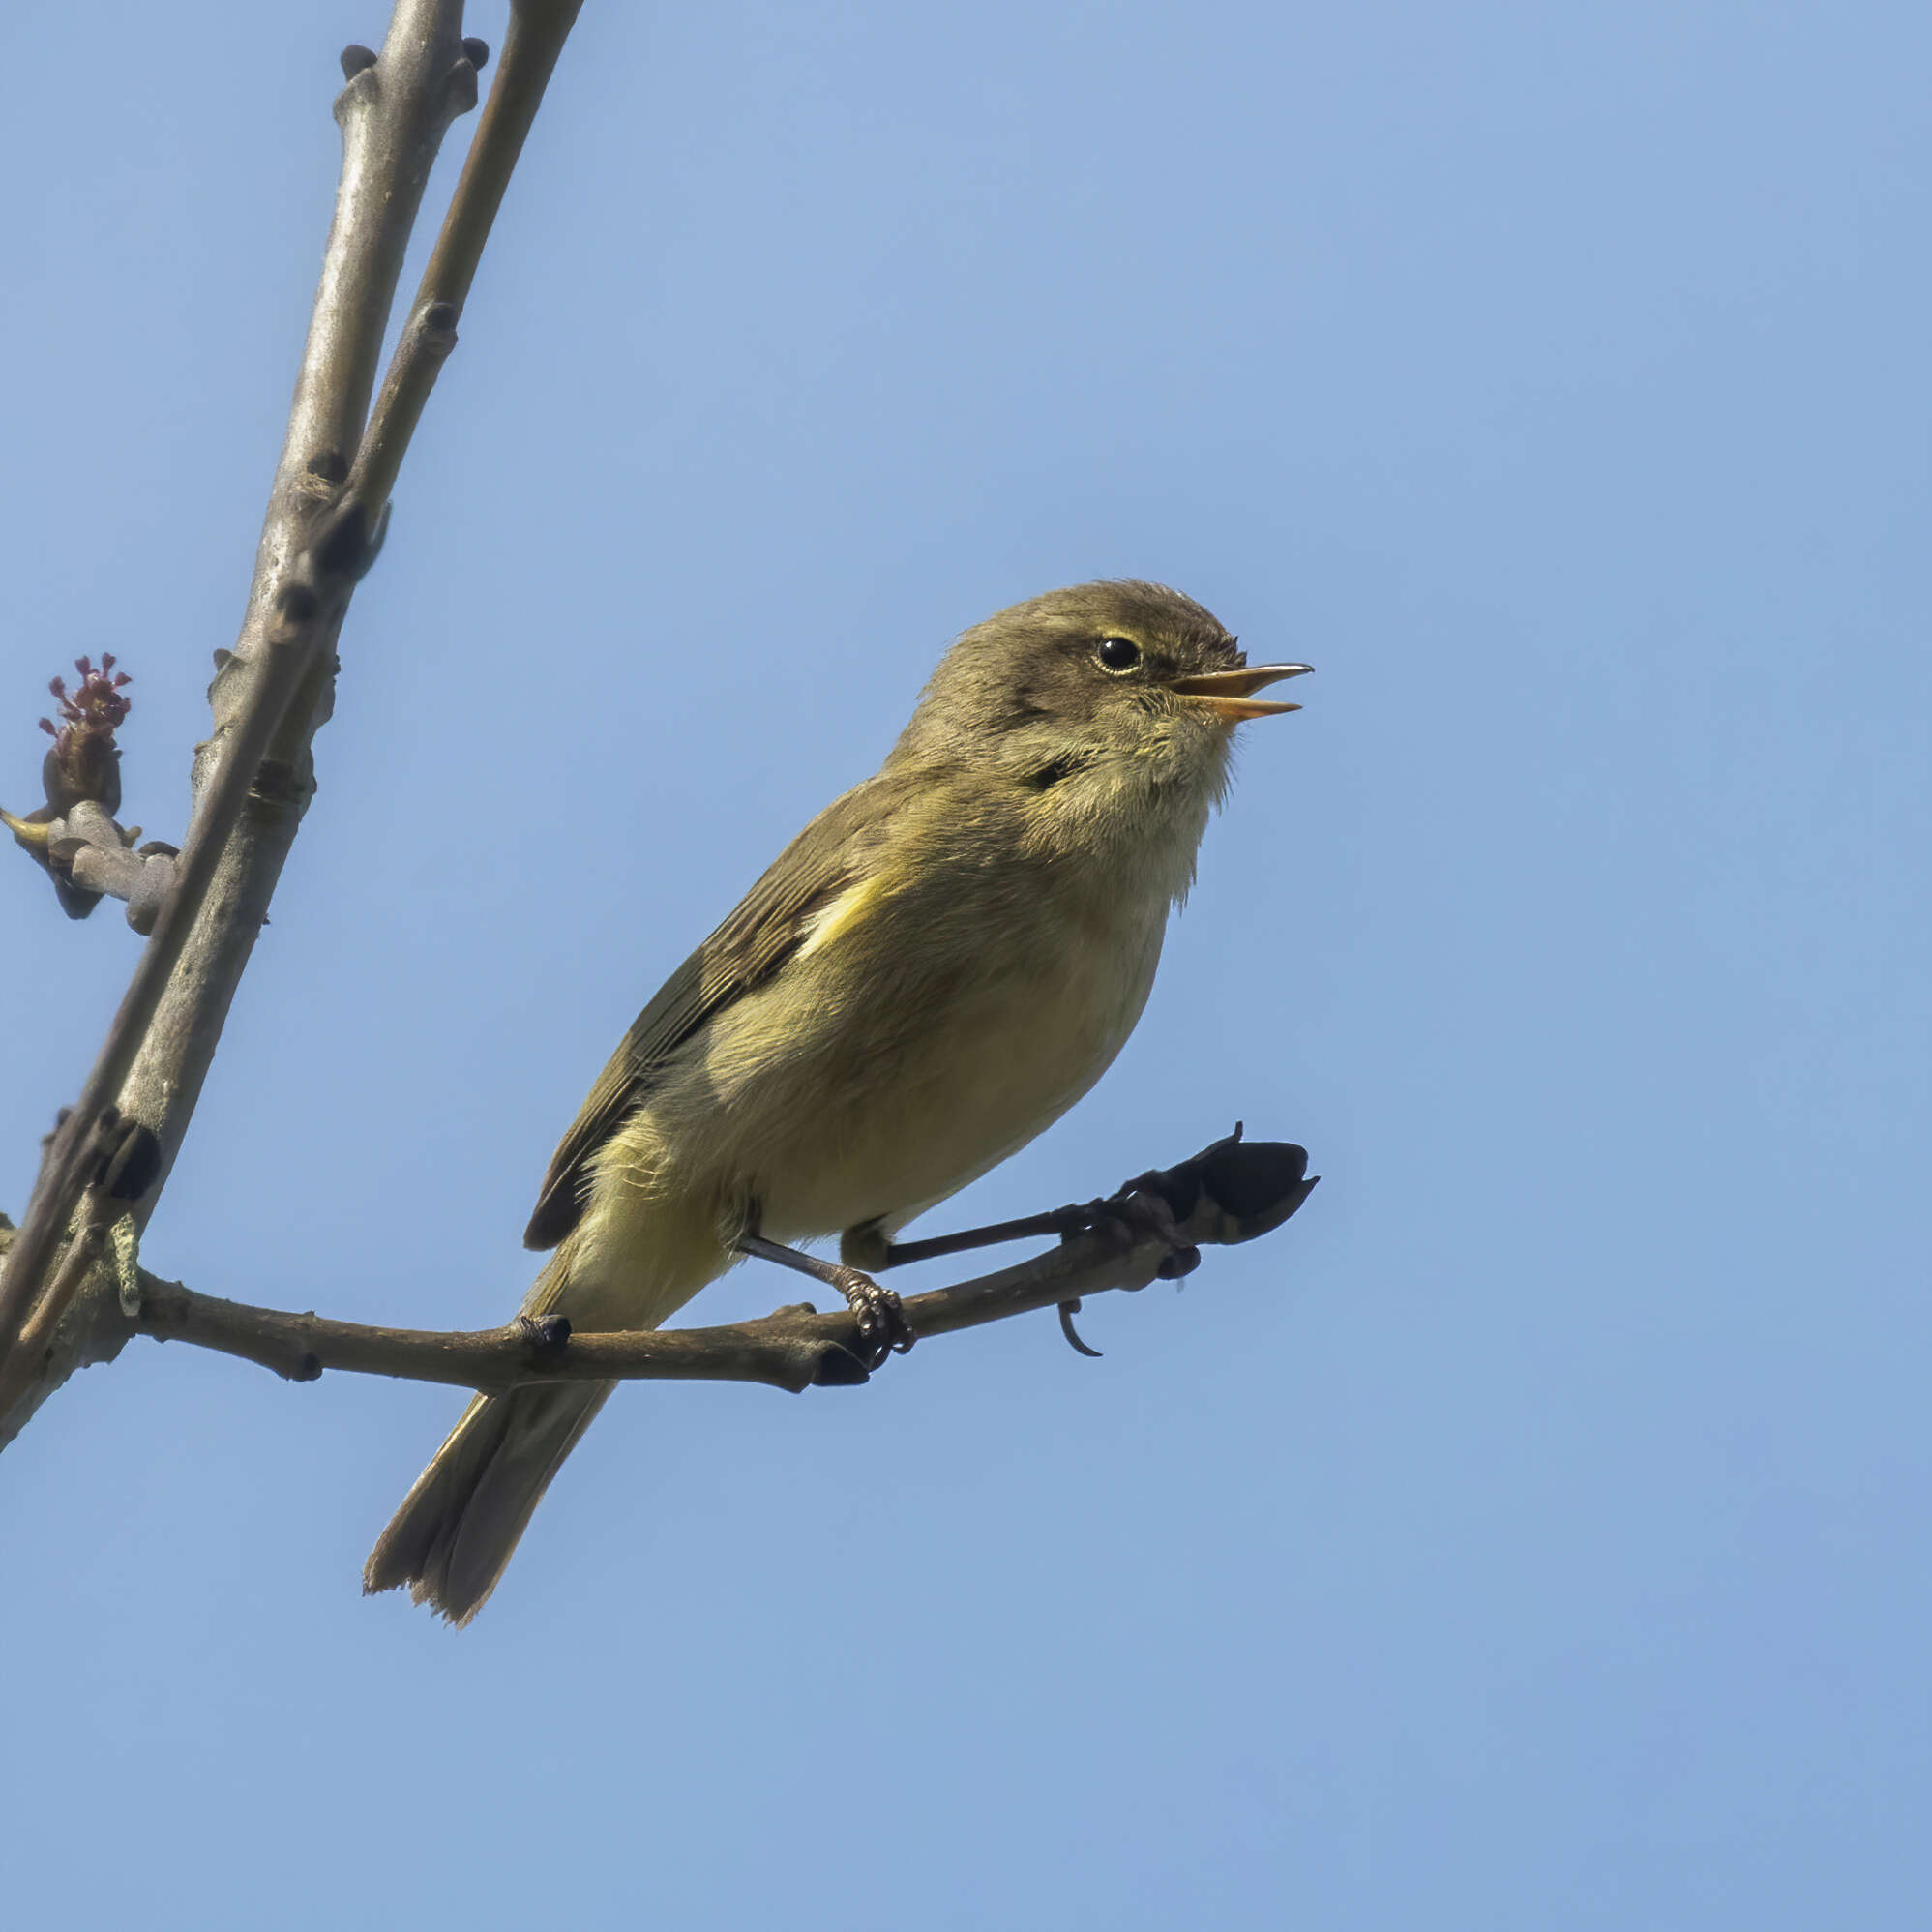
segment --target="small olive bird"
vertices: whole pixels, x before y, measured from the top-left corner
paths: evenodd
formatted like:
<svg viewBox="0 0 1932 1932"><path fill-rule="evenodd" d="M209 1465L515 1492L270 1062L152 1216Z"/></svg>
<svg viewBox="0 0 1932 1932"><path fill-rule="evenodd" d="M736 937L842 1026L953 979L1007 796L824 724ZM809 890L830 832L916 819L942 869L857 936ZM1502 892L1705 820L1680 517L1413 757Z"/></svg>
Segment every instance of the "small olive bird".
<svg viewBox="0 0 1932 1932"><path fill-rule="evenodd" d="M1003 610L963 634L941 661L883 766L815 817L645 1008L609 1061L551 1160L524 1241L554 1252L523 1303L529 1316L564 1316L577 1331L654 1328L748 1253L796 1265L846 1293L875 1356L911 1344L896 1298L858 1270L885 1265L897 1231L1026 1144L1091 1087L1127 1040L1150 994L1169 912L1188 892L1205 821L1227 787L1234 724L1299 707L1253 696L1308 665L1253 666L1206 609L1172 589L1139 581L1101 581L1055 591ZM459 1625L472 1618L498 1581L540 1498L615 1384L558 1381L474 1399L376 1543L364 1574L368 1592L401 1586ZM842 1233L841 1266L786 1244Z"/></svg>

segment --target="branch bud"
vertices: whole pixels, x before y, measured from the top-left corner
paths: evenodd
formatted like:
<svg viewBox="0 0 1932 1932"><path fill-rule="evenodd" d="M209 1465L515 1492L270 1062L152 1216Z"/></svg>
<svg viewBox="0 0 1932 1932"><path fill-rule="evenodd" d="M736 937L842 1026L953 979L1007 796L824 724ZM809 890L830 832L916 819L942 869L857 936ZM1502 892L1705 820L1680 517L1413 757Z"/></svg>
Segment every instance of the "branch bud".
<svg viewBox="0 0 1932 1932"><path fill-rule="evenodd" d="M131 701L120 694L131 678L113 670L116 659L105 653L98 669L86 656L74 661L81 682L71 694L63 677L50 679L49 690L57 701L61 724L43 717L39 728L55 740L43 764L43 783L48 806L62 814L83 801L98 802L111 816L120 804L119 750L114 741L115 730L129 715Z"/></svg>

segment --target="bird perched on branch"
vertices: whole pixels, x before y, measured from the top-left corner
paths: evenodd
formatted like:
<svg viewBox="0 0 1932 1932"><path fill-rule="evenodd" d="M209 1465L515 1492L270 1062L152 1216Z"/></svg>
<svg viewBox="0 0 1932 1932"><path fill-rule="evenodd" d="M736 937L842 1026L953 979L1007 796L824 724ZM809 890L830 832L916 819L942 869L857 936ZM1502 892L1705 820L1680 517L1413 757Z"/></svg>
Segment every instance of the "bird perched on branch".
<svg viewBox="0 0 1932 1932"><path fill-rule="evenodd" d="M816 817L643 1010L599 1079L552 1160L524 1239L554 1251L523 1307L584 1331L654 1328L747 1253L803 1268L847 1295L874 1363L911 1344L896 1297L860 1270L887 1265L898 1230L1027 1144L1094 1085L1132 1032L1152 986L1169 910L1186 895L1206 818L1228 785L1231 733L1240 721L1298 708L1254 695L1307 665L1252 666L1214 616L1176 591L1140 581L1103 581L1058 590L1000 611L957 639L880 770ZM401 1586L460 1625L489 1597L548 1484L615 1384L555 1382L475 1399L382 1533L365 1568L367 1591ZM841 1234L839 1265L788 1244Z"/></svg>

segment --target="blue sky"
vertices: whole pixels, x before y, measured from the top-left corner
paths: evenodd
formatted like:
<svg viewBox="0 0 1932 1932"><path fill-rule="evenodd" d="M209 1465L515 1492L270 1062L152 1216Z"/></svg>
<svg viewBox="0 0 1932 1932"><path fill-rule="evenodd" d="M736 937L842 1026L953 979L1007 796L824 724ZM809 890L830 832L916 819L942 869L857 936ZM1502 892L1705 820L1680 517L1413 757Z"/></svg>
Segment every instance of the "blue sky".
<svg viewBox="0 0 1932 1932"><path fill-rule="evenodd" d="M146 1258L204 1290L363 1319L473 1327L509 1311L529 1275L518 1238L551 1146L631 1014L812 810L876 765L950 635L1018 596L1102 574L1175 581L1263 653L1315 662L1302 715L1256 728L1139 1035L1087 1102L951 1210L979 1219L1087 1195L1226 1128L1307 1143L1324 1182L1290 1228L1172 1288L1092 1304L1083 1362L1044 1315L924 1347L856 1393L639 1387L612 1404L546 1502L500 1593L467 1633L355 1590L363 1554L458 1406L448 1391L336 1376L297 1388L220 1357L144 1344L72 1384L0 1464L14 1688L0 1795L21 1924L747 1927L1910 1927L1928 1914L1926 1051L1927 23L1906 6L1355 6L616 7L588 0L351 618L320 785ZM211 652L233 639L334 185L336 48L381 35L376 6L189 4L158 34L146 9L39 10L15 25L8 167L0 802L32 803L45 677L105 647L134 673L126 816L177 837ZM135 950L113 908L70 927L25 862L0 869L16 1018L0 1042L0 1206L19 1214L40 1132L75 1089ZM741 1269L690 1315L762 1313L793 1289Z"/></svg>

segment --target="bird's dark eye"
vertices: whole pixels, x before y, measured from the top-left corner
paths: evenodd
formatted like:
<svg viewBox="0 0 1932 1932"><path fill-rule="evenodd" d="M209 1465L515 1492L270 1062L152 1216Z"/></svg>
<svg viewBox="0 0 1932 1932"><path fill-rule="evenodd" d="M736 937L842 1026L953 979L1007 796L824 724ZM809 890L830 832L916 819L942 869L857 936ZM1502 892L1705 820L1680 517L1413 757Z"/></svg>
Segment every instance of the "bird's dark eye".
<svg viewBox="0 0 1932 1932"><path fill-rule="evenodd" d="M1094 654L1101 666L1109 671L1117 674L1132 670L1140 664L1142 655L1139 646L1129 639L1121 637L1109 637L1100 640L1095 647Z"/></svg>

